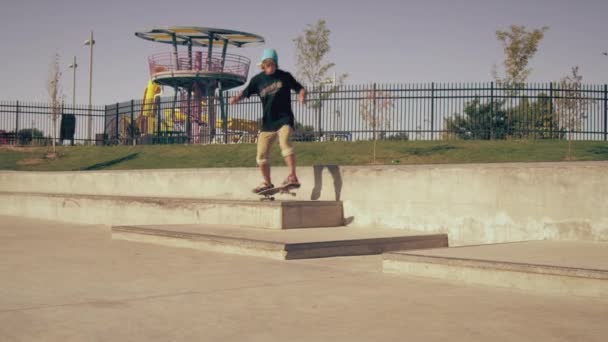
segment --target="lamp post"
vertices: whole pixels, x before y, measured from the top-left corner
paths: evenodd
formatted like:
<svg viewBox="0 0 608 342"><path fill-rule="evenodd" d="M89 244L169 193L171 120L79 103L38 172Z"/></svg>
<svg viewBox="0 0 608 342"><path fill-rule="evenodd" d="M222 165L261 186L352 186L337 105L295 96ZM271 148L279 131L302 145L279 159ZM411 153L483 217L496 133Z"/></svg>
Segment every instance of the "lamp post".
<svg viewBox="0 0 608 342"><path fill-rule="evenodd" d="M72 105L73 106L72 108L73 112L75 109L76 101L75 97L76 91L75 93L76 85L76 70L78 66L77 64L76 57L75 55L73 58L73 63L67 67L73 69L73 78Z"/></svg>
<svg viewBox="0 0 608 342"><path fill-rule="evenodd" d="M89 115L88 124L88 143L91 143L92 135L92 88L93 66L93 45L95 44L95 40L93 38L93 31L91 31L89 39L84 42L84 45L90 47L89 74L89 85L88 108Z"/></svg>

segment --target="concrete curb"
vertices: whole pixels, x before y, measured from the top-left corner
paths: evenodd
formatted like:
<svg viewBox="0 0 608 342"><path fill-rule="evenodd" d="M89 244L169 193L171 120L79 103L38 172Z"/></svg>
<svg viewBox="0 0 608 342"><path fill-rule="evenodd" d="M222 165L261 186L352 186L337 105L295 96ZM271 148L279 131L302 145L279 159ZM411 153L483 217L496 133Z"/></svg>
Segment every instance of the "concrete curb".
<svg viewBox="0 0 608 342"><path fill-rule="evenodd" d="M501 287L557 295L570 295L608 298L608 271L547 265L517 263L501 261L481 260L432 256L424 256L403 252L386 253L383 257L383 272L393 274L439 279L452 282Z"/></svg>

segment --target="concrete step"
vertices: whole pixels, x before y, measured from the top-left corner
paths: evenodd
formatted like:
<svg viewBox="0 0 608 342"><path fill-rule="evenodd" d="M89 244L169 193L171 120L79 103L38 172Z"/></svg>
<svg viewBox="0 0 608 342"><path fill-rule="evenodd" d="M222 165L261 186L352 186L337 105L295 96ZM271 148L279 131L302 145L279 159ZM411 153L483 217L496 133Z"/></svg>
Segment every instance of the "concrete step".
<svg viewBox="0 0 608 342"><path fill-rule="evenodd" d="M265 257L282 260L343 256L380 254L388 251L445 247L447 243L447 234L436 234L432 235L389 229L368 230L343 227L333 227L287 230L277 231L239 226L195 225L140 225L136 226L112 226L112 239L158 244L175 247L181 247L243 255Z"/></svg>
<svg viewBox="0 0 608 342"><path fill-rule="evenodd" d="M608 298L608 243L599 242L561 241L530 241L524 242L436 249L421 251L399 251L383 254L383 272L388 273L432 278L471 284L510 288L546 294L567 295Z"/></svg>
<svg viewBox="0 0 608 342"><path fill-rule="evenodd" d="M171 198L120 196L76 195L37 193L0 192L0 215L8 215L84 224L130 225L137 224L206 224L241 225L270 229L282 229L343 226L344 222L342 201L267 201L251 200L247 201L189 198Z"/></svg>

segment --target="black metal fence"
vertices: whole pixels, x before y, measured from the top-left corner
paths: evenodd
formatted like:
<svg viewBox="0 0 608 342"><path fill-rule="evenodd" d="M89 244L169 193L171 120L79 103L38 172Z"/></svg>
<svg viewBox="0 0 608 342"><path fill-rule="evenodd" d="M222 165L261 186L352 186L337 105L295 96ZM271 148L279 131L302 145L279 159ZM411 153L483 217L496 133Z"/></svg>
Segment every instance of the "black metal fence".
<svg viewBox="0 0 608 342"><path fill-rule="evenodd" d="M502 87L492 83L473 83L465 84L429 83L425 84L375 84L309 88L306 105L300 105L293 95L293 108L297 123L293 140L311 141L388 139L392 140L493 139L545 139L608 140L608 85L597 85L529 84L518 87ZM237 105L225 105L222 112L219 97L204 97L201 102L187 98L186 94L179 93L174 96L156 98L152 101L134 100L103 106L96 106L90 109L86 106L62 106L54 111L58 113L55 127L53 124L53 110L49 105L15 102L0 102L0 144L48 143L51 137L65 138L72 131L75 143L94 142L98 144L235 143L255 143L262 114L262 107L258 98L245 99ZM224 103L236 92L227 92L224 97Z"/></svg>
<svg viewBox="0 0 608 342"><path fill-rule="evenodd" d="M63 104L55 108L47 103L38 103L15 101L0 102L0 144L11 144L26 145L30 144L43 145L50 144L54 136L58 141L63 137L65 142L79 144L97 140L101 143L103 138L105 111L103 106L75 106Z"/></svg>

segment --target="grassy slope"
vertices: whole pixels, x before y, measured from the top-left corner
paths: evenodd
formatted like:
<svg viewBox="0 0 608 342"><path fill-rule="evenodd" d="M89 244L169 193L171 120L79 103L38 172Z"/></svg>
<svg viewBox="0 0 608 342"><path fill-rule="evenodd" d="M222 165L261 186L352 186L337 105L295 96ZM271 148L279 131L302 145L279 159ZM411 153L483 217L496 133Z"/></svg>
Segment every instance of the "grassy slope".
<svg viewBox="0 0 608 342"><path fill-rule="evenodd" d="M80 170L125 169L186 168L224 167L254 167L256 146L252 144L238 145L208 145L204 146L164 145L96 147L92 146L58 147L59 158L52 160L44 158L49 148L44 147L30 148L20 148L0 147L0 169L9 170ZM568 160L568 143L561 141L382 141L377 144L376 164L391 164L398 160L400 164L454 163L531 162ZM368 165L372 163L373 142L328 142L326 143L296 143L298 165L328 164L351 165ZM573 160L608 160L608 144L604 142L573 142ZM279 149L275 145L271 158L273 165L282 165Z"/></svg>

